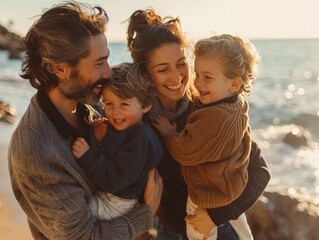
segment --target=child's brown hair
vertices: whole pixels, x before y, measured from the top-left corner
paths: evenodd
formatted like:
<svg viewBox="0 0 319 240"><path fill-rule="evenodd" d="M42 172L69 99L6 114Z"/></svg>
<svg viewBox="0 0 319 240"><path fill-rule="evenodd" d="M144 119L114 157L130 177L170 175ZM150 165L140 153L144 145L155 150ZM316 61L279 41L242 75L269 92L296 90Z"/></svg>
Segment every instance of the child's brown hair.
<svg viewBox="0 0 319 240"><path fill-rule="evenodd" d="M121 98L126 99L130 99L136 97L143 109L144 108L152 104L152 99L155 94L155 87L153 79L147 75L142 73L139 69L138 65L131 63L124 62L118 65L112 67L112 77L104 82L104 88L108 88L116 95Z"/></svg>

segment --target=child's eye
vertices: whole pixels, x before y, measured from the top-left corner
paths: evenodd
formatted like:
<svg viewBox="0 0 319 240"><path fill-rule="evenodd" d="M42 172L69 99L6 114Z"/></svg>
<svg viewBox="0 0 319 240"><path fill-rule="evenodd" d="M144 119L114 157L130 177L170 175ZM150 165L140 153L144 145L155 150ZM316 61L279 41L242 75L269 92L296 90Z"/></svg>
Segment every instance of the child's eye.
<svg viewBox="0 0 319 240"><path fill-rule="evenodd" d="M125 107L129 106L129 104L127 103L121 103L122 106Z"/></svg>
<svg viewBox="0 0 319 240"><path fill-rule="evenodd" d="M113 103L109 102L104 102L105 107L109 107L113 105Z"/></svg>

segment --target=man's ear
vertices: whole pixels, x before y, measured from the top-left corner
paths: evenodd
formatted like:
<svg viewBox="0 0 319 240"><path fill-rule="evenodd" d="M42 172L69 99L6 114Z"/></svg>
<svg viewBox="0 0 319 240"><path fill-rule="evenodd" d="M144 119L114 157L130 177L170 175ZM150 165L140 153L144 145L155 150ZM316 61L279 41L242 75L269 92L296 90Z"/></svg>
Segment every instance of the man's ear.
<svg viewBox="0 0 319 240"><path fill-rule="evenodd" d="M151 110L152 106L153 105L148 105L150 106L145 106L147 107L143 108L143 113L146 113Z"/></svg>
<svg viewBox="0 0 319 240"><path fill-rule="evenodd" d="M240 90L242 85L243 81L241 77L237 77L231 80L231 84L229 90L231 93L235 93Z"/></svg>
<svg viewBox="0 0 319 240"><path fill-rule="evenodd" d="M65 63L59 63L57 64L53 64L51 67L51 68L53 72L59 79L63 80L67 79L67 72L68 74L67 68L67 64Z"/></svg>

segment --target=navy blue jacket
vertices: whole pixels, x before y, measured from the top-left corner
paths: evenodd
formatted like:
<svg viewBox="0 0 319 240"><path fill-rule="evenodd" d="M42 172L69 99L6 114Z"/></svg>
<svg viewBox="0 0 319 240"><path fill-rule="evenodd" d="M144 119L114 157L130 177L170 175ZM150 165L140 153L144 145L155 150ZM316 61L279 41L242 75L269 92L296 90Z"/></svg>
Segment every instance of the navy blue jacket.
<svg viewBox="0 0 319 240"><path fill-rule="evenodd" d="M148 177L148 172L159 164L163 156L163 152L161 143L153 129L147 124L140 123L132 126L122 131L117 131L114 127L110 125L101 145L99 154L95 154L91 148L80 158L78 162L82 168L86 171L87 175L95 182L100 191L108 192L125 199L139 198L143 193Z"/></svg>

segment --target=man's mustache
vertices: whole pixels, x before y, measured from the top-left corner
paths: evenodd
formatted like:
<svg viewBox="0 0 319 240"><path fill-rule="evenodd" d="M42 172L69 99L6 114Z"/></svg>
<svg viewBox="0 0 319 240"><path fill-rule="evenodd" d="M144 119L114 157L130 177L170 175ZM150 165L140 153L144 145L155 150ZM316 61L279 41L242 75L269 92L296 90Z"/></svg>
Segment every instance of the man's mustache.
<svg viewBox="0 0 319 240"><path fill-rule="evenodd" d="M92 89L96 87L101 87L102 88L104 84L109 80L104 78L102 79L97 80L92 86Z"/></svg>

